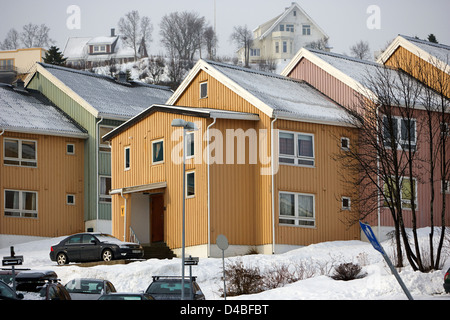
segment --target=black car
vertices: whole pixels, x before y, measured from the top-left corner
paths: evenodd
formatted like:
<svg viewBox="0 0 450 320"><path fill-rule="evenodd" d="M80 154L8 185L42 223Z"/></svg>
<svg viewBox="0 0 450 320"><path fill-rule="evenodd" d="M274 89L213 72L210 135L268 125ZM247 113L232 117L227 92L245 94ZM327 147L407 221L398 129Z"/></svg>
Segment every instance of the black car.
<svg viewBox="0 0 450 320"><path fill-rule="evenodd" d="M16 291L35 292L39 292L42 286L44 286L48 281L52 281L57 282L58 278L57 274L51 270L29 270L25 271L21 271L16 277Z"/></svg>
<svg viewBox="0 0 450 320"><path fill-rule="evenodd" d="M175 276L154 276L152 282L146 290L146 293L151 295L156 300L181 300L181 296L182 278ZM184 300L205 300L205 297L198 284L196 281L196 277L188 278L190 277L185 277L184 286ZM191 288L191 280L192 282L192 291Z"/></svg>
<svg viewBox="0 0 450 320"><path fill-rule="evenodd" d="M40 287L39 294L39 298L37 299L48 300L72 300L70 294L62 284L56 281L47 281L47 282L44 286Z"/></svg>
<svg viewBox="0 0 450 320"><path fill-rule="evenodd" d="M443 284L446 293L450 293L450 268L449 268L446 273L444 277L444 286Z"/></svg>
<svg viewBox="0 0 450 320"><path fill-rule="evenodd" d="M16 294L13 289L4 282L0 280L0 300L18 300L23 299L23 294L19 293L20 294Z"/></svg>
<svg viewBox="0 0 450 320"><path fill-rule="evenodd" d="M110 293L112 294L107 294L100 296L98 300L110 301L111 300L123 300L127 301L134 300L154 300L154 298L150 295L146 293Z"/></svg>
<svg viewBox="0 0 450 320"><path fill-rule="evenodd" d="M67 237L58 244L51 247L49 255L52 261L56 261L59 265L63 265L72 262L105 261L110 261L116 259L139 259L143 257L144 251L141 245L137 243L123 242L108 234L98 233L80 233Z"/></svg>
<svg viewBox="0 0 450 320"><path fill-rule="evenodd" d="M101 279L78 278L70 281L64 286L70 294L72 300L97 300L100 296L105 295L116 292L114 285L110 281Z"/></svg>

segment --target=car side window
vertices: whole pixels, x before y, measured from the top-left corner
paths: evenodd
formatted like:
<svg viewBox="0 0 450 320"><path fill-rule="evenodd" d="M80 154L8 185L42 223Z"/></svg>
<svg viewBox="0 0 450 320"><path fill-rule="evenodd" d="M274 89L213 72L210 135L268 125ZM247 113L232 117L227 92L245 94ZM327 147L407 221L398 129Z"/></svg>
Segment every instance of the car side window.
<svg viewBox="0 0 450 320"><path fill-rule="evenodd" d="M79 235L75 235L77 236L74 236L67 240L66 244L80 244L81 242L81 236Z"/></svg>
<svg viewBox="0 0 450 320"><path fill-rule="evenodd" d="M95 238L93 236L89 235L83 235L82 242L84 244L89 244L92 242L90 241L95 241Z"/></svg>

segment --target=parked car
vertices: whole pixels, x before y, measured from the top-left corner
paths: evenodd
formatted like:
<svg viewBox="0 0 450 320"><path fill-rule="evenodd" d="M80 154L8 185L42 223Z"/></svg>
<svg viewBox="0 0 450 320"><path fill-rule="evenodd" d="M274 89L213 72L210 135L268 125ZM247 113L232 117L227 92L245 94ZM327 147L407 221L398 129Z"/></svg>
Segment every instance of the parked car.
<svg viewBox="0 0 450 320"><path fill-rule="evenodd" d="M11 286L12 286L13 282L12 268L4 268L4 269L0 269L0 280ZM16 278L18 274L22 271L27 270L31 270L29 269L17 269L16 267L15 272L15 273Z"/></svg>
<svg viewBox="0 0 450 320"><path fill-rule="evenodd" d="M40 299L47 300L72 300L70 294L62 284L56 281L47 281L47 283L43 285L45 286L40 287L39 294Z"/></svg>
<svg viewBox="0 0 450 320"><path fill-rule="evenodd" d="M444 286L443 284L446 293L450 293L450 268L449 268L446 273L444 277Z"/></svg>
<svg viewBox="0 0 450 320"><path fill-rule="evenodd" d="M97 300L100 296L105 295L116 292L114 285L110 281L106 280L96 279L78 278L70 281L65 285L65 287L71 296L72 300Z"/></svg>
<svg viewBox="0 0 450 320"><path fill-rule="evenodd" d="M146 290L146 293L152 295L155 300L181 300L181 296L182 278L176 276L172 277L168 276L154 276L152 282ZM196 281L196 277L188 278L190 277L185 277L184 286L184 298L187 300L205 300L205 297L198 284ZM192 282L192 292L190 289L191 280Z"/></svg>
<svg viewBox="0 0 450 320"><path fill-rule="evenodd" d="M68 237L64 239L58 244L51 246L49 256L52 261L56 261L60 266L72 262L102 261L110 261L114 259L139 259L143 257L144 251L141 245L137 243L125 242L121 241L114 237L108 234L98 233L80 233Z"/></svg>
<svg viewBox="0 0 450 320"><path fill-rule="evenodd" d="M106 294L101 296L98 300L108 300L106 301L115 300L154 300L154 298L150 295L146 293L112 293L110 294Z"/></svg>
<svg viewBox="0 0 450 320"><path fill-rule="evenodd" d="M19 300L24 298L22 297L24 297L22 293L16 294L12 288L7 284L4 282L0 280L0 300Z"/></svg>
<svg viewBox="0 0 450 320"><path fill-rule="evenodd" d="M58 277L54 271L50 270L26 270L20 272L16 277L16 291L35 292L39 292L41 287L47 283L47 281L57 281Z"/></svg>

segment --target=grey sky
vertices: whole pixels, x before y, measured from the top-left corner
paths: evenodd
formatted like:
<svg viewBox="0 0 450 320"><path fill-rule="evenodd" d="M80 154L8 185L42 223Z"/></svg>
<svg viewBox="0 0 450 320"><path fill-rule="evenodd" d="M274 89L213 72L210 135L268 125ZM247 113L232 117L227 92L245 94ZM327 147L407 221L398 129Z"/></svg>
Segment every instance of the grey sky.
<svg viewBox="0 0 450 320"><path fill-rule="evenodd" d="M235 48L229 39L235 25L246 25L252 29L282 13L291 4L292 0L168 0L164 1L156 0L58 0L42 0L38 1L21 0L2 7L0 14L0 42L4 39L9 29L14 28L20 32L26 23L45 24L50 28L50 37L55 40L55 44L63 50L68 37L109 35L111 28L117 28L117 23L121 16L132 10L138 10L140 14L148 16L153 24L153 41L150 46L150 53L158 53L162 51L159 39L159 24L162 17L166 14L177 11L196 11L214 26L214 5L216 1L216 23L219 40L219 55L232 55ZM414 36L424 39L431 33L435 34L439 42L450 45L450 20L448 16L450 9L450 0L329 0L298 0L297 2L330 37L330 44L336 53L350 53L349 47L360 40L368 40L372 51L379 50L399 34ZM71 5L77 5L80 9L81 24L80 29L69 30L65 23L70 16L66 9ZM371 15L366 11L371 4L380 7L381 29L368 29L367 21Z"/></svg>

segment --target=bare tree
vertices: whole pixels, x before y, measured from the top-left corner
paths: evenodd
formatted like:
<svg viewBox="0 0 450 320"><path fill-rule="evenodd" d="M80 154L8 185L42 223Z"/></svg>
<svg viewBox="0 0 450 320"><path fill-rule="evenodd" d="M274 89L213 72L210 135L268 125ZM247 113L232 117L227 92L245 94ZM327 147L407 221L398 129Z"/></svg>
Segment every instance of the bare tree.
<svg viewBox="0 0 450 320"><path fill-rule="evenodd" d="M350 46L350 51L352 56L362 60L371 60L369 43L365 41L361 40L351 47Z"/></svg>
<svg viewBox="0 0 450 320"><path fill-rule="evenodd" d="M41 24L40 26L30 23L24 26L23 25L23 30L20 34L20 38L24 47L26 48L41 47L45 48L50 46L54 42L49 36L50 29L44 24Z"/></svg>
<svg viewBox="0 0 450 320"><path fill-rule="evenodd" d="M19 33L16 29L12 28L8 32L4 41L0 45L1 49L4 50L14 50L19 48L20 46L20 37Z"/></svg>
<svg viewBox="0 0 450 320"><path fill-rule="evenodd" d="M148 60L148 73L149 71L151 78L152 76L152 82L153 84L157 84L160 82L160 78L163 73L164 73L165 65L164 59L160 56L150 56Z"/></svg>
<svg viewBox="0 0 450 320"><path fill-rule="evenodd" d="M249 63L250 51L251 47L253 44L253 35L251 30L245 25L246 26L235 26L230 38L232 42L233 42L237 45L239 49L243 48L244 52L244 63L245 67L249 67Z"/></svg>
<svg viewBox="0 0 450 320"><path fill-rule="evenodd" d="M209 26L208 26L204 29L203 36L203 42L206 48L208 56L208 59L214 60L218 44L218 40L215 32L213 27Z"/></svg>
<svg viewBox="0 0 450 320"><path fill-rule="evenodd" d="M328 50L329 46L328 42L328 38L324 37L320 39L319 40L307 43L305 46L307 48L315 49L324 51Z"/></svg>
<svg viewBox="0 0 450 320"><path fill-rule="evenodd" d="M203 33L205 25L205 18L198 15L198 13L185 11L183 12L174 12L164 16L161 21L160 28L161 41L171 57L180 59L186 61L192 62L196 52L200 50L202 41Z"/></svg>
<svg viewBox="0 0 450 320"><path fill-rule="evenodd" d="M138 54L139 47L141 44L146 46L151 41L152 25L149 18L145 16L141 18L138 11L134 10L127 13L124 17L120 18L118 24L119 28L119 32L124 36L125 43L132 47L134 51L134 58L136 62Z"/></svg>

